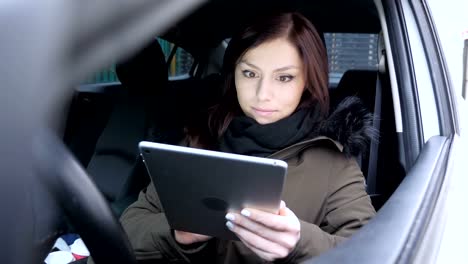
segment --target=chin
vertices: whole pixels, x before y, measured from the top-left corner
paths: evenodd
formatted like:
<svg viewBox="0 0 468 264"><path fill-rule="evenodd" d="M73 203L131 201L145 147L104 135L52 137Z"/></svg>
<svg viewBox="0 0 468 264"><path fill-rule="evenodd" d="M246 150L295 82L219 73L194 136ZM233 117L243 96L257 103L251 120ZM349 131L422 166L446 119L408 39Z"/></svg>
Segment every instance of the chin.
<svg viewBox="0 0 468 264"><path fill-rule="evenodd" d="M279 120L273 119L261 118L261 117L259 118L253 118L257 121L256 122L262 125L265 125L273 123Z"/></svg>
<svg viewBox="0 0 468 264"><path fill-rule="evenodd" d="M281 119L282 118L278 118L278 116L274 114L273 116L261 116L254 114L256 113L248 112L246 115L253 119L259 124L264 125L273 123Z"/></svg>

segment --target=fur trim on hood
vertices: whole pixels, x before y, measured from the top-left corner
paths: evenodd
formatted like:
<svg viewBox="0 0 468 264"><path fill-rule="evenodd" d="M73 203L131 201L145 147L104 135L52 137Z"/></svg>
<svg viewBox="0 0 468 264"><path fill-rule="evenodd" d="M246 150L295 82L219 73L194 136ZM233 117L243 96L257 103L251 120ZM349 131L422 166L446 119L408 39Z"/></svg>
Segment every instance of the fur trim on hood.
<svg viewBox="0 0 468 264"><path fill-rule="evenodd" d="M337 141L343 145L343 153L348 156L356 156L361 153L365 153L372 139L378 139L378 132L372 125L374 116L366 108L358 97L351 96L344 99L321 125L320 130L320 134Z"/></svg>

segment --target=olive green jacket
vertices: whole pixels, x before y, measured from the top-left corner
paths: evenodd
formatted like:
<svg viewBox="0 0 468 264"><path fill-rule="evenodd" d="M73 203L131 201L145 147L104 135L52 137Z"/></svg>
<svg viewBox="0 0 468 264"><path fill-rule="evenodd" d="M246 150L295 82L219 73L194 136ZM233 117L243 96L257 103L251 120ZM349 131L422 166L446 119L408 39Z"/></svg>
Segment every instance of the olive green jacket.
<svg viewBox="0 0 468 264"><path fill-rule="evenodd" d="M288 163L288 173L284 188L282 198L300 220L301 224L300 239L295 248L288 257L279 261L286 263L296 263L320 254L332 248L349 237L372 218L376 214L365 188L365 181L362 173L354 158L347 158L343 152L343 146L330 138L322 136L295 144L275 153L269 157L284 160ZM148 187L140 193L138 200L127 208L121 218L121 222L131 242L137 259L146 263L267 263L239 241L227 241L214 238L206 242L188 247L180 245L176 242L167 221L154 186L151 182Z"/></svg>

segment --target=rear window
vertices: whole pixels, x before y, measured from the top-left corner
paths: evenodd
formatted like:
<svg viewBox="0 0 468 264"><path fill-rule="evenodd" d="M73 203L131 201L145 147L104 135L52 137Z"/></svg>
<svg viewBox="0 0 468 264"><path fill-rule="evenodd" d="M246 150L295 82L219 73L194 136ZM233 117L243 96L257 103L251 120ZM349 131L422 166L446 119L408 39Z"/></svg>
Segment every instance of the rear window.
<svg viewBox="0 0 468 264"><path fill-rule="evenodd" d="M191 68L192 68L194 61L192 55L180 47L176 47L173 43L160 39L158 40L162 48L166 58L166 63L170 59L170 63L168 66L168 73L169 79L178 79L182 78L189 77ZM169 58L174 48L176 48L176 51L172 58Z"/></svg>
<svg viewBox="0 0 468 264"><path fill-rule="evenodd" d="M331 86L336 86L344 73L345 72L350 69L371 70L377 70L378 58L377 59L378 51L378 34L365 34L343 33L325 33L325 39L329 61L330 83Z"/></svg>
<svg viewBox="0 0 468 264"><path fill-rule="evenodd" d="M190 73L194 60L190 53L187 52L181 48L174 45L174 44L159 38L157 39L160 44L165 55L166 61L171 60L168 66L168 73L169 79L181 79L189 77ZM103 70L96 73L89 78L85 80L82 84L91 84L119 82L115 69L115 63L107 67ZM176 51L172 58L169 58L170 54L175 47Z"/></svg>

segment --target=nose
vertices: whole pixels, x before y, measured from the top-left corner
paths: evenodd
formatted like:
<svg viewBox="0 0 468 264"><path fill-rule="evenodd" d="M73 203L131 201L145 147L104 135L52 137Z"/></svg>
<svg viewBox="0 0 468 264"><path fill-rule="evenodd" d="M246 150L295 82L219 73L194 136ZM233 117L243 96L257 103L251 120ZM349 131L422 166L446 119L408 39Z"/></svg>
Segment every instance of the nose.
<svg viewBox="0 0 468 264"><path fill-rule="evenodd" d="M272 99L273 95L272 85L264 78L261 78L258 83L257 91L256 94L259 101L269 101Z"/></svg>

